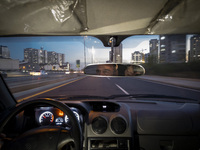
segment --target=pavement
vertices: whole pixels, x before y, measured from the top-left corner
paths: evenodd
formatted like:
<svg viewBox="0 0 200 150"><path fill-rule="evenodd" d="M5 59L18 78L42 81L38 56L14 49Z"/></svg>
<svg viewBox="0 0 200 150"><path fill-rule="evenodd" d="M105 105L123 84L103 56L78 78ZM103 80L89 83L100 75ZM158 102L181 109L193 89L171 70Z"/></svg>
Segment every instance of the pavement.
<svg viewBox="0 0 200 150"><path fill-rule="evenodd" d="M31 75L27 73L17 72L7 72L7 77L20 77L29 76Z"/></svg>
<svg viewBox="0 0 200 150"><path fill-rule="evenodd" d="M47 87L39 87L35 89L31 89L30 91L23 91L19 93L15 93L15 97L16 96L18 100L33 99L41 97L52 97L57 95L72 96L78 95L97 96L102 96L107 97L113 95L117 95L146 94L153 94L166 95L186 98L191 99L199 100L200 94L200 90L197 90L189 88L185 88L178 86L171 85L157 81L151 81L147 79L140 79L136 77L112 77L114 78L108 77L95 77L87 76L87 77L75 80L68 82L67 80L62 83L57 84L59 85L52 84ZM35 91L35 90L39 90L40 91Z"/></svg>
<svg viewBox="0 0 200 150"><path fill-rule="evenodd" d="M193 89L200 90L200 79L194 79L186 78L172 77L158 76L146 75L142 75L144 76L140 76L136 77L139 78L152 81L157 82L173 85L181 87Z"/></svg>

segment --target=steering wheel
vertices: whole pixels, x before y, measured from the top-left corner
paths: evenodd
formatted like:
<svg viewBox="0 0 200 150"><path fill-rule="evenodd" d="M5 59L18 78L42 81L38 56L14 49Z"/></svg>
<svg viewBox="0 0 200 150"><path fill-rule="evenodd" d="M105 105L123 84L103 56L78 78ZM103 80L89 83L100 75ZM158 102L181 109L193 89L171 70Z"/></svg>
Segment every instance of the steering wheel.
<svg viewBox="0 0 200 150"><path fill-rule="evenodd" d="M62 127L54 126L46 126L33 129L27 131L14 139L3 147L3 149L27 150L60 150L65 146L70 143L72 143L71 149L78 150L82 149L82 131L77 119L69 107L62 103L52 99L36 99L38 100L34 100L23 103L17 106L4 120L0 126L0 133L2 133L3 129L12 117L16 116L17 114L26 108L30 106L36 105L48 105L56 107L61 110L66 114L67 114L72 124L72 128L71 129L67 129Z"/></svg>

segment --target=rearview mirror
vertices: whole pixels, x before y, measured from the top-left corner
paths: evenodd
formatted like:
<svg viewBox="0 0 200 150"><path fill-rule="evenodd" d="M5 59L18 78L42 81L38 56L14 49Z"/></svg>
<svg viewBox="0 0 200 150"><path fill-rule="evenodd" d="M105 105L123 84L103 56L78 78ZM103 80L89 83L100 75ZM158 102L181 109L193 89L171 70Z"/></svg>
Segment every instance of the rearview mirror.
<svg viewBox="0 0 200 150"><path fill-rule="evenodd" d="M145 70L141 65L125 64L93 64L84 68L84 73L88 75L92 75L107 76L138 76L143 75L145 74Z"/></svg>

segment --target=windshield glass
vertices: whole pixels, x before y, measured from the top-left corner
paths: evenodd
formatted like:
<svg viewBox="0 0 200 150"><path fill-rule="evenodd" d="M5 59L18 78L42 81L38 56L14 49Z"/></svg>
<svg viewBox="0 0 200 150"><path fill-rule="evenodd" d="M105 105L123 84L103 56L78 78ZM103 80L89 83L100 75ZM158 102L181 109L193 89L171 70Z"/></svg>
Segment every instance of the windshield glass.
<svg viewBox="0 0 200 150"><path fill-rule="evenodd" d="M169 96L174 96L199 100L200 94L200 35L140 35L128 37L119 44L113 48L104 46L100 40L91 36L64 36L18 37L0 37L0 43L1 47L0 52L0 71L14 96L18 102L26 100L35 99L41 97L79 96L99 96L108 97L114 95L127 95L145 94ZM145 69L145 75L141 76L127 77L99 77L88 76L83 73L83 69L88 65L99 63L120 63L142 65Z"/></svg>

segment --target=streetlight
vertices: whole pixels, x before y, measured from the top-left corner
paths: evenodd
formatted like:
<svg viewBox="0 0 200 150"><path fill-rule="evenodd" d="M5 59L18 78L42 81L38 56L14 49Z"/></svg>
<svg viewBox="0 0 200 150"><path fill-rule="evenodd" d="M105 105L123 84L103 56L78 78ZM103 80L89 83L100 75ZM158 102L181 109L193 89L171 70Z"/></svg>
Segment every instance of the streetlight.
<svg viewBox="0 0 200 150"><path fill-rule="evenodd" d="M85 42L85 38L87 38L87 36L84 36L84 63L86 68L86 53Z"/></svg>
<svg viewBox="0 0 200 150"><path fill-rule="evenodd" d="M95 51L93 45L92 48L92 52L91 50L92 58L92 63L94 63L94 57Z"/></svg>

